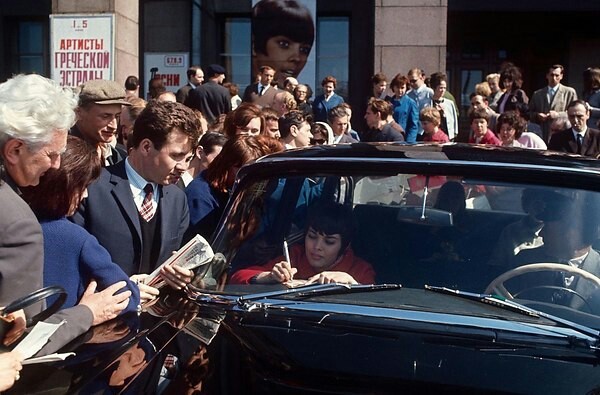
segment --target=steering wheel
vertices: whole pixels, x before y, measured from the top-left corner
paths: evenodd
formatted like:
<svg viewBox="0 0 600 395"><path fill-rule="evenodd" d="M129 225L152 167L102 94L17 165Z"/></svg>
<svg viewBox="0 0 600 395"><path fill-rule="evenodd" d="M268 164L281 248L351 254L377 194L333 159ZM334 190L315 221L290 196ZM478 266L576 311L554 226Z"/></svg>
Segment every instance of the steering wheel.
<svg viewBox="0 0 600 395"><path fill-rule="evenodd" d="M556 271L565 272L572 275L577 275L592 282L596 287L600 288L600 278L584 270L570 265L555 263L535 263L518 267L510 270L496 277L486 288L484 293L489 294L494 293L509 299L514 299L514 295L505 288L504 283L513 278L528 273L544 271ZM589 306L586 299L582 295L575 291L566 287L555 287L565 292L575 295L584 301ZM523 293L535 287L531 287L520 291L519 293Z"/></svg>

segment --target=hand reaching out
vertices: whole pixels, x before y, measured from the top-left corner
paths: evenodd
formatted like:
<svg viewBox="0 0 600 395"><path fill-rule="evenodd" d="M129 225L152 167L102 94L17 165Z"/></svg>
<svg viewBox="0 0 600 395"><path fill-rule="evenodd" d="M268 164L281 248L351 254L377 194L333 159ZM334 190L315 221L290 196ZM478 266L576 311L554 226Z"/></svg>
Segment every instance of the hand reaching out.
<svg viewBox="0 0 600 395"><path fill-rule="evenodd" d="M158 296L160 292L157 288L144 284L145 279L149 276L146 274L137 274L131 276L130 279L138 286L140 293L140 303L143 304L150 301L154 300Z"/></svg>
<svg viewBox="0 0 600 395"><path fill-rule="evenodd" d="M92 279L78 304L87 306L92 312L93 316L93 321L92 325L97 325L115 318L122 311L127 307L132 292L128 290L120 293L116 293L127 285L125 281L120 281L108 287L104 290L100 292L96 292L97 282Z"/></svg>

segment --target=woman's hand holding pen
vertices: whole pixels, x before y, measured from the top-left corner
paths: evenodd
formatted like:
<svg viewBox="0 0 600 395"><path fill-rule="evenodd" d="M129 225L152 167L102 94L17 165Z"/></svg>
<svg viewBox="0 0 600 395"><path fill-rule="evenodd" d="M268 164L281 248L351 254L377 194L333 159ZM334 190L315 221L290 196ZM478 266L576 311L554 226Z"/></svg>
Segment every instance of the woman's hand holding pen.
<svg viewBox="0 0 600 395"><path fill-rule="evenodd" d="M257 275L254 280L257 283L281 283L292 280L294 275L297 273L297 269L291 266L289 262L285 261L281 261L275 265L271 271L267 272L263 272Z"/></svg>

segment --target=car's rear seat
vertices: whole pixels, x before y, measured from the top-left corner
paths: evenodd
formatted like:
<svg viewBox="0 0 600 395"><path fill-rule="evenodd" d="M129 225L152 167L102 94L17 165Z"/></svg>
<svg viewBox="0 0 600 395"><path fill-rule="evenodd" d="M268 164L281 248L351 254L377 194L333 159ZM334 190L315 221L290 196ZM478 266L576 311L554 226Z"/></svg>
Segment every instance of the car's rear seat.
<svg viewBox="0 0 600 395"><path fill-rule="evenodd" d="M494 276L494 272L490 270L487 264L496 241L505 226L520 219L523 215L503 212L467 210L461 222L460 230L456 228L437 229L432 226L404 222L397 219L399 207L366 204L355 206L354 213L358 228L352 244L356 254L371 263L376 271L378 283L398 283L411 287L421 287L425 284L449 286L480 293ZM435 249L432 243L432 235L439 231L461 232L455 235L466 252L460 257L460 261L442 258L438 255L432 258Z"/></svg>

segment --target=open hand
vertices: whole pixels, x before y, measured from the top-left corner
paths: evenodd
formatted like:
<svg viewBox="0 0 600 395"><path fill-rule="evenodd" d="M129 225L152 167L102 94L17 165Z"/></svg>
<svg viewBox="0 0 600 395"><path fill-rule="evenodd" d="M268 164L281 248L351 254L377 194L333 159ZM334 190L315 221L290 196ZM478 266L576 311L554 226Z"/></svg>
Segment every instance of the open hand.
<svg viewBox="0 0 600 395"><path fill-rule="evenodd" d="M120 312L124 310L127 306L131 295L131 291L127 290L123 292L116 293L127 285L125 281L120 281L108 287L104 290L100 292L96 292L97 282L92 279L78 304L87 306L92 312L93 316L93 321L92 325L96 325L110 320L118 316Z"/></svg>

